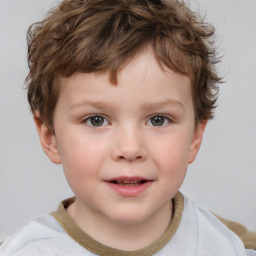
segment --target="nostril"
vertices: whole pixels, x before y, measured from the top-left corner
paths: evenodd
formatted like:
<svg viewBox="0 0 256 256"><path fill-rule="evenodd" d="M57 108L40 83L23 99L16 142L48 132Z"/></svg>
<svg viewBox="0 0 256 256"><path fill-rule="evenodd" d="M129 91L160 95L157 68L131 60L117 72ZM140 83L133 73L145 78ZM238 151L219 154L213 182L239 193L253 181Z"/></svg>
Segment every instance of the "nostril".
<svg viewBox="0 0 256 256"><path fill-rule="evenodd" d="M123 145L117 147L113 149L111 156L112 154L113 159L121 161L125 161L124 160L131 162L132 161L144 161L142 160L146 159L146 152L140 147L125 146Z"/></svg>
<svg viewBox="0 0 256 256"><path fill-rule="evenodd" d="M119 160L123 160L134 161L143 159L143 156L140 155L135 157L127 156L123 156L122 155L118 156L118 158Z"/></svg>

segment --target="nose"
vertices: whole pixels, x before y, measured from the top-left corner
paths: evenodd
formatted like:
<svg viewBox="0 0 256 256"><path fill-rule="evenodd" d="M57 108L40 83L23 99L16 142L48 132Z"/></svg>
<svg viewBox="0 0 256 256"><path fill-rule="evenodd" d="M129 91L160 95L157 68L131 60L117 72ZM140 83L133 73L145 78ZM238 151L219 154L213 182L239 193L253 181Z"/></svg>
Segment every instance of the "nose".
<svg viewBox="0 0 256 256"><path fill-rule="evenodd" d="M114 147L112 151L112 157L115 161L119 161L122 160L132 162L136 161L137 162L141 162L145 160L146 158L146 154L145 145L143 137L143 134L137 129L125 129L127 130L122 129L122 131L118 132L114 139Z"/></svg>

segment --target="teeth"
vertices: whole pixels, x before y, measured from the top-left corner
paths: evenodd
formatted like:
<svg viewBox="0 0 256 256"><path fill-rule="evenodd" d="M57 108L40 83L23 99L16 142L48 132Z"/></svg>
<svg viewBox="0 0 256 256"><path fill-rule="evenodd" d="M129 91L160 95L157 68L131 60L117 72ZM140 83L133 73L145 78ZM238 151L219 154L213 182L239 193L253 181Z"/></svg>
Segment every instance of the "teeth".
<svg viewBox="0 0 256 256"><path fill-rule="evenodd" d="M112 182L119 185L127 186L138 185L145 183L147 181L141 180L130 180L132 181L128 180L116 180Z"/></svg>
<svg viewBox="0 0 256 256"><path fill-rule="evenodd" d="M122 181L117 181L118 184L121 184L119 183L124 184L136 184L140 182L141 181L136 180L132 181L126 180Z"/></svg>

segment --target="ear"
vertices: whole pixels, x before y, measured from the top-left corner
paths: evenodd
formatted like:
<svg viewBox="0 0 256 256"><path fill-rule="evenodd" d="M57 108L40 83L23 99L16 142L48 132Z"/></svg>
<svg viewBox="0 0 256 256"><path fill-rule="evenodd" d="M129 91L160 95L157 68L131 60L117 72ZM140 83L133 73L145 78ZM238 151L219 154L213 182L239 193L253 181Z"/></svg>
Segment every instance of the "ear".
<svg viewBox="0 0 256 256"><path fill-rule="evenodd" d="M199 122L194 132L193 138L190 147L189 157L188 160L188 164L192 163L195 160L201 145L202 140L204 131L207 123L207 121Z"/></svg>
<svg viewBox="0 0 256 256"><path fill-rule="evenodd" d="M56 164L60 164L61 162L57 145L56 137L49 127L41 120L38 114L38 112L35 116L34 114L34 119L39 137L40 138L40 142L43 149L46 154L51 161Z"/></svg>

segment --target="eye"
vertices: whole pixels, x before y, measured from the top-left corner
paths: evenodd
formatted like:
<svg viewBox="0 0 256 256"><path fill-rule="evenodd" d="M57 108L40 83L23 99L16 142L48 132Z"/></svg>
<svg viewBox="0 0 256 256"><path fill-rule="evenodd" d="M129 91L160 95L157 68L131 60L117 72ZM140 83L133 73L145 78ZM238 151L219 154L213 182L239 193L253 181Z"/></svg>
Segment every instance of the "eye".
<svg viewBox="0 0 256 256"><path fill-rule="evenodd" d="M109 124L109 123L105 117L98 115L93 115L95 116L91 116L85 119L86 120L82 121L90 126L96 127L105 126Z"/></svg>
<svg viewBox="0 0 256 256"><path fill-rule="evenodd" d="M157 115L152 117L148 120L147 124L151 126L164 126L171 122L170 118L160 115Z"/></svg>

